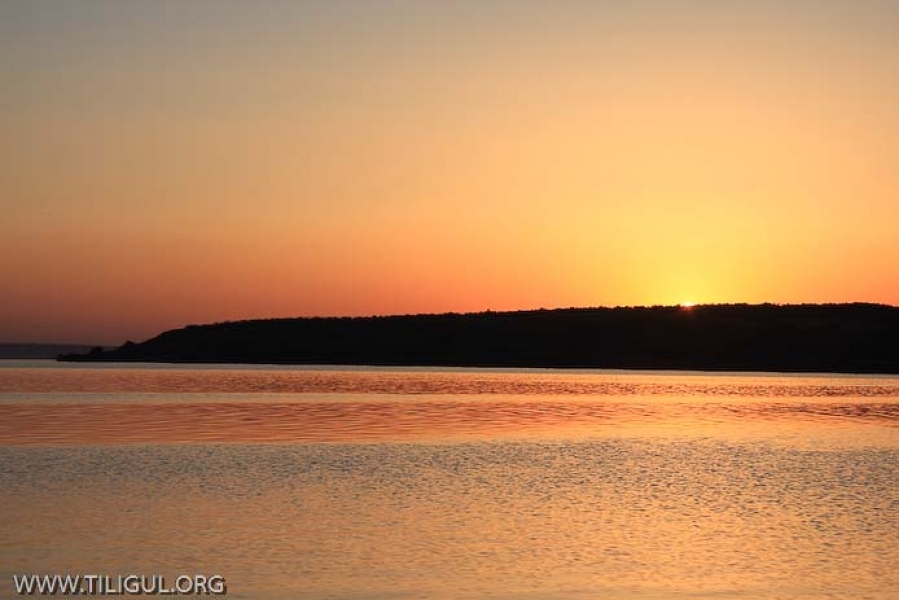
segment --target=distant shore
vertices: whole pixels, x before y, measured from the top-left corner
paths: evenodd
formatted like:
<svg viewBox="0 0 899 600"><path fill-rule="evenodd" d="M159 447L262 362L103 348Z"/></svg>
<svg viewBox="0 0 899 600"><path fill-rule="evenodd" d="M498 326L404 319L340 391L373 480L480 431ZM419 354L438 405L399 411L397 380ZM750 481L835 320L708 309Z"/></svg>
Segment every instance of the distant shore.
<svg viewBox="0 0 899 600"><path fill-rule="evenodd" d="M77 354L86 353L96 346L84 344L58 344L36 343L0 343L0 359L55 359L61 354Z"/></svg>
<svg viewBox="0 0 899 600"><path fill-rule="evenodd" d="M899 374L899 308L877 304L761 305L732 304L676 307L579 308L548 310L344 318L268 319L198 325L168 331L142 343L129 342L119 348L61 355L59 360L89 362L223 363L406 366L517 367L853 373Z"/></svg>

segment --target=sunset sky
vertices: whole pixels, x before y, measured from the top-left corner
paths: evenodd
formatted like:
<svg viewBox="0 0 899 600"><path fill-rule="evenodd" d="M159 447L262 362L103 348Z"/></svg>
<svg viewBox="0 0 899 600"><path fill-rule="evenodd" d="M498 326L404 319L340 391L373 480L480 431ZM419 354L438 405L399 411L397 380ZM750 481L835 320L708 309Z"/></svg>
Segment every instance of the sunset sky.
<svg viewBox="0 0 899 600"><path fill-rule="evenodd" d="M0 9L0 341L123 343L191 323L274 316L355 315L695 302L899 302L899 3L892 0L375 1L267 2L190 1L105 2L2 0Z"/></svg>

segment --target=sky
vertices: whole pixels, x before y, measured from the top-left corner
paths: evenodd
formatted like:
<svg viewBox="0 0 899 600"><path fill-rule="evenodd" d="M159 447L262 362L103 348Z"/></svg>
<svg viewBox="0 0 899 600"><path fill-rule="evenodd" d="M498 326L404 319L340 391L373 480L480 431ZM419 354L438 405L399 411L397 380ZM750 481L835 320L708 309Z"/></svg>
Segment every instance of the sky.
<svg viewBox="0 0 899 600"><path fill-rule="evenodd" d="M118 344L189 324L262 317L395 314L596 306L737 302L899 302L899 4L891 0L634 0L630 1L378 0L304 2L1 0L0 22L0 341Z"/></svg>

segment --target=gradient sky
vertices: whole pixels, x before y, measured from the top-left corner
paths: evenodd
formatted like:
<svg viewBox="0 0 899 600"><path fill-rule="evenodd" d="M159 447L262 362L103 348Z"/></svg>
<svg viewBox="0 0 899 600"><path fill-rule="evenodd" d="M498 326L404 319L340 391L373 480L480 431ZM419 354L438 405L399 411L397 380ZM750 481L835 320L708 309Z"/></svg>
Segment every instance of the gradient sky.
<svg viewBox="0 0 899 600"><path fill-rule="evenodd" d="M768 0L496 1L134 2L1 0L0 25L0 341L119 343L190 323L271 316L353 315L693 302L899 302L899 3L892 0Z"/></svg>

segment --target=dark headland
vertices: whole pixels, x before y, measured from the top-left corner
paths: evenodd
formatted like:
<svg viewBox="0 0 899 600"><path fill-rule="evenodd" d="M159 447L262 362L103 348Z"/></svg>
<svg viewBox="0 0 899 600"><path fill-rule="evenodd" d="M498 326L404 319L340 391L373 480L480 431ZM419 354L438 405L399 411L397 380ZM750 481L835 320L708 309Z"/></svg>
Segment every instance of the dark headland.
<svg viewBox="0 0 899 600"><path fill-rule="evenodd" d="M692 307L575 308L547 310L343 318L304 318L253 320L190 326L165 332L143 343L130 343L111 350L59 356L66 361L128 361L182 363L330 364L361 365L526 367L873 373L899 373L899 307L858 303L818 305L703 305Z"/></svg>

